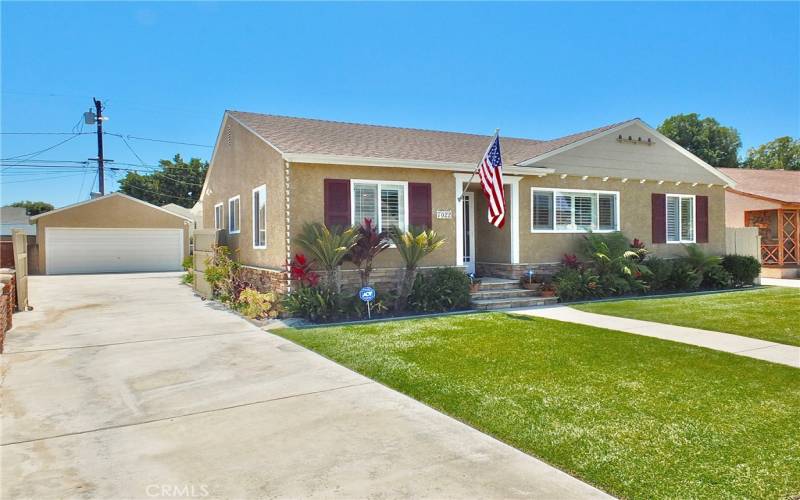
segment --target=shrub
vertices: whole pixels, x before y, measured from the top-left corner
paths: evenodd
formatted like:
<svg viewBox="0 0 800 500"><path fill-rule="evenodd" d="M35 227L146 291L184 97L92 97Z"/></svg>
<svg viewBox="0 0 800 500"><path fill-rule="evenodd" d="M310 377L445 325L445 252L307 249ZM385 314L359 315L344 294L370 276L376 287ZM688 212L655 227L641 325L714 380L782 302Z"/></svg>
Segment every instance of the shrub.
<svg viewBox="0 0 800 500"><path fill-rule="evenodd" d="M407 231L403 231L396 227L389 230L390 237L405 264L404 272L398 297L394 307L398 311L405 310L416 279L418 265L423 258L443 245L445 240L431 229L416 229L412 228Z"/></svg>
<svg viewBox="0 0 800 500"><path fill-rule="evenodd" d="M716 265L708 268L703 274L702 287L717 289L728 288L731 286L733 278L731 274L720 265Z"/></svg>
<svg viewBox="0 0 800 500"><path fill-rule="evenodd" d="M341 294L328 288L301 287L284 297L283 306L286 311L294 316L302 317L314 322L329 322L338 320L346 316L348 308L348 304Z"/></svg>
<svg viewBox="0 0 800 500"><path fill-rule="evenodd" d="M327 279L326 284L332 291L340 292L340 284L338 283L336 270L342 261L359 239L357 229L352 227L343 229L335 228L331 230L323 224L317 223L305 223L302 228L300 234L295 241L309 254L324 271Z"/></svg>
<svg viewBox="0 0 800 500"><path fill-rule="evenodd" d="M291 262L288 265L290 273L290 279L301 286L317 286L319 282L319 275L313 269L312 263L308 260L304 254L300 253L295 255Z"/></svg>
<svg viewBox="0 0 800 500"><path fill-rule="evenodd" d="M188 269L186 273L182 275L181 279L181 283L189 285L194 283L194 273L192 269Z"/></svg>
<svg viewBox="0 0 800 500"><path fill-rule="evenodd" d="M372 317L385 314L392 310L397 299L397 295L392 292L384 292L377 295L375 299L371 302L370 309ZM368 316L366 303L361 300L357 295L345 301L344 309L346 314L358 318L365 318Z"/></svg>
<svg viewBox="0 0 800 500"><path fill-rule="evenodd" d="M241 265L230 256L230 250L225 246L214 246L212 257L206 260L206 268L204 272L205 279L211 286L214 291L214 295L223 302L230 304L234 304L237 302L239 295L244 289L249 287L248 283L241 278Z"/></svg>
<svg viewBox="0 0 800 500"><path fill-rule="evenodd" d="M376 227L370 218L365 218L363 222L358 228L358 239L355 245L351 248L349 253L345 258L349 260L358 268L362 287L369 286L369 278L373 268L372 264L375 257L387 248L390 244L387 231L378 232Z"/></svg>
<svg viewBox="0 0 800 500"><path fill-rule="evenodd" d="M726 255L722 261L723 268L731 274L733 285L737 287L753 285L754 280L760 275L761 266L757 259L750 256L730 255Z"/></svg>
<svg viewBox="0 0 800 500"><path fill-rule="evenodd" d="M696 271L690 263L683 259L674 260L669 280L670 288L681 291L690 291L698 289L704 277Z"/></svg>
<svg viewBox="0 0 800 500"><path fill-rule="evenodd" d="M578 300L598 296L602 296L602 290L598 281L598 277L589 270L569 267L563 267L553 276L552 283L558 296L565 301Z"/></svg>
<svg viewBox="0 0 800 500"><path fill-rule="evenodd" d="M469 307L470 301L469 285L471 280L462 272L454 268L443 267L435 269L429 276L418 274L415 280L408 302L409 309L420 312L442 312Z"/></svg>
<svg viewBox="0 0 800 500"><path fill-rule="evenodd" d="M649 269L642 262L648 251L636 240L635 246L630 243L623 233L617 232L604 234L590 233L585 236L582 247L582 252L589 261L588 266L598 278L599 283L605 293L618 295L633 292L645 291L647 287L643 279L649 275Z"/></svg>
<svg viewBox="0 0 800 500"><path fill-rule="evenodd" d="M280 307L279 299L276 293L272 292L262 293L252 288L247 288L241 292L237 300L236 309L247 317L256 319L269 318L276 318L280 312Z"/></svg>
<svg viewBox="0 0 800 500"><path fill-rule="evenodd" d="M672 289L672 283L671 278L673 271L674 261L660 258L655 256L651 256L646 260L646 264L650 272L648 279L650 290L655 291L662 291Z"/></svg>

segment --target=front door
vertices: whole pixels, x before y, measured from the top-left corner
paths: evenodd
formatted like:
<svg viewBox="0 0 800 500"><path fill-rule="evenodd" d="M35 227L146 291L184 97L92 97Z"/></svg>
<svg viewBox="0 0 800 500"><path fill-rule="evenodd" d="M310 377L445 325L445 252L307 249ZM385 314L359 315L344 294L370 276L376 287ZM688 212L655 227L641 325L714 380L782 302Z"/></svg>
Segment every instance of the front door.
<svg viewBox="0 0 800 500"><path fill-rule="evenodd" d="M463 249L463 263L467 268L467 272L471 273L475 273L475 244L474 237L475 233L474 228L474 193L470 192L465 192L462 200L463 208L463 239L462 243Z"/></svg>

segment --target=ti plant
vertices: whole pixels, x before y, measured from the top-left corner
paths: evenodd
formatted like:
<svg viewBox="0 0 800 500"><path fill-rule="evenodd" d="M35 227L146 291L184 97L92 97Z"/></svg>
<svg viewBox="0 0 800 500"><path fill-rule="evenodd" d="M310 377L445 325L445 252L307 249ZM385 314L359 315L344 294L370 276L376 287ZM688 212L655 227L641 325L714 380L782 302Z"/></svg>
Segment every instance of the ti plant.
<svg viewBox="0 0 800 500"><path fill-rule="evenodd" d="M426 256L443 245L444 239L431 229L413 230L403 231L398 228L394 228L389 232L391 240L395 245L401 257L405 263L405 267L399 296L395 304L396 312L405 310L417 273L417 269L421 260Z"/></svg>
<svg viewBox="0 0 800 500"><path fill-rule="evenodd" d="M358 227L357 231L359 237L356 243L351 249L346 258L350 261L358 268L362 287L368 286L370 275L373 269L373 261L376 256L389 247L390 243L389 237L386 231L379 232L373 222L371 218L365 218L362 224Z"/></svg>

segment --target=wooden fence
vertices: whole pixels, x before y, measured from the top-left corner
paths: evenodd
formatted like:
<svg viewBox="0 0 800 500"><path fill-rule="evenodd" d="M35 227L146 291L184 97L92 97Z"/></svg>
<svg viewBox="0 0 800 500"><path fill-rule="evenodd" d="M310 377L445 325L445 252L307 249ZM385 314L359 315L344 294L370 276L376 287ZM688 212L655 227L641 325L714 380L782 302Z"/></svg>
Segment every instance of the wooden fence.
<svg viewBox="0 0 800 500"><path fill-rule="evenodd" d="M761 262L761 238L757 227L743 227L739 228L726 228L726 253L735 255L752 256Z"/></svg>
<svg viewBox="0 0 800 500"><path fill-rule="evenodd" d="M27 236L23 230L19 229L12 229L12 242L14 257L14 263L16 278L17 307L19 311L26 311L28 308L28 269Z"/></svg>

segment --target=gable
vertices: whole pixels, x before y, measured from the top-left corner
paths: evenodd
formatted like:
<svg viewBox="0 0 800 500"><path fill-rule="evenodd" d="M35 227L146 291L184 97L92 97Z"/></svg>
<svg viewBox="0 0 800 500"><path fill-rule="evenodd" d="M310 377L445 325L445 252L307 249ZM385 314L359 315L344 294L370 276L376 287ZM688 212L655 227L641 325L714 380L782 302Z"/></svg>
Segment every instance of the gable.
<svg viewBox="0 0 800 500"><path fill-rule="evenodd" d="M583 176L657 180L712 184L732 184L728 178L689 153L659 133L640 122L636 121L587 140L552 152L523 164L527 165L553 168L557 174L566 174L572 176Z"/></svg>
<svg viewBox="0 0 800 500"><path fill-rule="evenodd" d="M145 202L120 193L113 193L108 195L44 213L35 217L37 223L42 220L47 226L85 227L182 227L186 218Z"/></svg>

